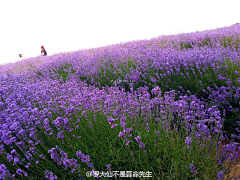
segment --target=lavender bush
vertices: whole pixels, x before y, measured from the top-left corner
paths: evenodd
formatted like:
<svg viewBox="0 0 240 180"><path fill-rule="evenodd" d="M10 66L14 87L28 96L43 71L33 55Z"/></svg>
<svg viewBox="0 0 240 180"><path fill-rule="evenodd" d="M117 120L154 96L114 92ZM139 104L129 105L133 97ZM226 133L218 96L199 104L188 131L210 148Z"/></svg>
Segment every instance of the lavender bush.
<svg viewBox="0 0 240 180"><path fill-rule="evenodd" d="M90 179L101 178L105 179L116 171L123 172L114 178L123 178L130 174L139 179L225 179L233 178L228 175L239 157L239 149L237 141L240 137L239 132L239 90L239 25L207 31L161 37L149 40L137 41L100 48L29 59L13 64L9 64L1 67L0 86L0 179ZM225 146L220 143L227 139L232 141ZM87 177L88 171L92 177Z"/></svg>

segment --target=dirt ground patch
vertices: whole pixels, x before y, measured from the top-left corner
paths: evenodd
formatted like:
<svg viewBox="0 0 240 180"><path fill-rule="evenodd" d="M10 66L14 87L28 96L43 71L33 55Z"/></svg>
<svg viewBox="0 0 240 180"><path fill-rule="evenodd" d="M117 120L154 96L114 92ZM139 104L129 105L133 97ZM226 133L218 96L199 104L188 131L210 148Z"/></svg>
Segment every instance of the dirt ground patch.
<svg viewBox="0 0 240 180"><path fill-rule="evenodd" d="M238 176L236 177L240 176L240 157L237 162L231 166L232 170L229 174L231 176L229 177L234 176ZM229 141L226 141L222 142L222 145L225 145L231 143ZM238 154L240 155L240 151ZM226 180L226 175L225 178Z"/></svg>

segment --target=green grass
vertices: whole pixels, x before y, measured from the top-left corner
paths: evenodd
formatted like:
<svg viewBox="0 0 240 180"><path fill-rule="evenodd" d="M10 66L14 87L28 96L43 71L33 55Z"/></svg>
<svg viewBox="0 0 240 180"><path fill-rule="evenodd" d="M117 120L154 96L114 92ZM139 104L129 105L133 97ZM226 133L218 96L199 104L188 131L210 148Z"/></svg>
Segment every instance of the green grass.
<svg viewBox="0 0 240 180"><path fill-rule="evenodd" d="M45 159L40 159L38 165L35 165L35 161L32 161L33 164L30 169L22 169L27 171L30 177L34 179L38 177L44 177L44 170L53 171L56 176L60 179L77 178L77 172L72 174L70 171L72 168L65 169L61 166L59 166L51 160L51 155L45 151L58 145L63 151L68 153L68 159L76 158L75 152L79 150L84 154L90 155L91 161L97 171L108 171L106 165L109 163L112 170L123 171L150 171L155 178L160 179L184 179L189 178L210 179L214 179L216 175L222 168L217 166L216 155L218 153L215 147L219 137L215 136L216 140L212 142L205 138L194 140L194 133L188 137L193 138L190 150L184 141L187 136L186 132L183 128L177 132L175 128L178 124L175 124L174 130L166 125L170 123L171 113L166 110L166 114L170 113L165 123L161 121L157 123L153 119L148 121L150 131L148 132L146 128L146 123L142 120L143 116L138 116L138 123L132 121L126 113L127 128L133 127L132 136L126 138L131 141L129 145L125 145L124 137L120 138L117 136L122 129L119 121L114 121L119 125L112 130L108 122L106 117L111 114L105 114L101 112L97 113L85 110L86 115L82 116L83 110L77 112L73 115L68 115L70 125L69 129L74 128L70 133L65 130L64 144L61 138L57 140L57 132L64 131L64 126L58 131L51 123L60 115L52 113L52 117L48 117L50 121L50 125L54 132L50 137L44 133L43 124L38 126L37 135L43 140L44 144L39 143L36 147L37 155L33 155L34 158L39 159L37 156L44 153ZM80 163L80 170L82 175L91 170L86 163ZM142 137L141 140L145 145L144 149L140 149L138 144L134 138L138 136ZM195 175L191 172L189 166L190 164L194 164L199 174ZM19 168L7 162L8 169L14 172ZM79 139L73 137L73 135L82 137ZM80 122L76 119L81 115ZM10 148L6 150L10 153ZM78 124L79 129L75 128ZM145 179L153 179L151 178L142 178ZM168 105L164 108L168 109ZM156 132L159 131L160 136ZM164 130L163 126L167 127ZM135 154L131 155L132 151Z"/></svg>
<svg viewBox="0 0 240 180"><path fill-rule="evenodd" d="M126 118L127 128L133 127L133 131L125 137L130 140L129 145L125 145L124 137L118 137L119 133L122 129L119 120L114 122L118 125L113 130L107 121L108 116L112 116L111 112L105 113L101 110L100 112L87 110L85 107L79 107L83 110L76 110L70 115L66 115L69 120L71 132L63 127L59 130L51 124L58 117L64 115L64 110L60 108L60 114L55 114L52 110L52 117L48 116L50 126L54 131L50 137L44 133L43 124L38 124L37 135L43 140L44 144L39 143L36 147L37 155L32 156L37 159L39 154L44 154L45 159L40 159L37 166L33 160L31 168L21 168L29 173L29 176L33 179L41 179L38 177L44 177L44 170L53 171L58 177L58 179L69 179L78 178L78 169L84 177L86 172L92 170L86 163L80 162L80 166L74 173L70 173L72 168L65 169L54 162L47 150L59 146L64 152L68 153L68 159L76 158L76 151L80 150L84 155L90 155L91 161L97 171L108 171L106 165L110 164L111 170L124 171L151 171L156 179L215 179L218 172L222 170L226 173L230 168L230 164L226 165L226 169L222 165L218 166L217 160L220 158L219 151L216 147L221 138L215 134L209 134L213 139L213 141L204 136L198 139L193 138L197 132L193 129L191 135L187 135L183 119L174 114L169 111L169 107L165 105L166 115L166 121L155 122L155 118L160 106L156 105L152 107L152 113L147 121L150 131L147 131L143 113L140 109L138 115L133 121L128 114L125 114ZM227 59L222 63L216 63L215 68L210 64L205 65L201 64L200 72L196 65L192 65L184 66L180 63L178 67L183 75L173 75L178 72L176 68L166 77L160 78L160 81L152 82L150 76L157 79L156 72L159 77L167 72L148 67L149 76L141 76L139 82L133 84L134 91L139 87L148 86L150 93L155 85L159 86L163 94L171 90L179 91L185 93L189 89L189 95L196 95L211 106L216 104L210 102L208 87L217 90L216 86L227 86L227 82L218 78L219 74L232 80L234 86L239 87L237 79L240 76L235 73L240 73L240 68L239 64L231 60ZM118 62L114 64L109 61L103 62L99 62L99 72L94 78L94 82L99 83L98 87L108 86L112 87L119 78L126 81L119 84L127 91L130 91L130 83L126 77L130 70L137 68L137 62L128 57L127 59ZM52 73L52 78L59 80L62 84L65 83L70 74L68 73L76 73L71 64L67 64L57 69L50 69L49 72ZM240 117L240 113L227 111L223 129L230 138L230 133L236 133L236 127L240 127L235 123ZM225 37L221 39L222 46L229 46L234 41L235 48L238 41L230 37ZM6 160L6 155L0 154L11 173L15 173L20 166L14 166ZM228 102L235 108L239 107L240 98L235 102L232 97ZM146 146L141 149L135 139L136 136L141 136L141 140ZM211 42L209 38L205 38L199 46L211 46ZM180 43L181 49L186 49L193 48L190 43ZM78 78L86 82L91 85L91 77L83 76ZM193 174L190 170L189 165L193 163L199 174ZM192 137L191 149L189 149L185 141L186 137ZM64 130L64 143L61 138L57 139L57 133ZM21 158L25 157L22 151L15 146L14 147L19 153ZM44 78L43 72L36 72L39 78ZM228 105L222 104L221 113L223 117L223 111ZM9 154L12 150L7 145L5 149ZM39 107L36 101L35 107ZM66 108L71 104L67 103ZM163 118L163 112L162 115L158 118ZM82 138L75 138L80 135ZM116 71L116 66L120 71ZM233 88L232 93L236 93ZM180 97L175 97L176 101ZM103 103L98 105L103 107ZM75 128L77 124L80 128ZM140 99L134 99L136 102ZM24 142L30 146L30 143ZM218 70L216 71L217 66L219 66ZM58 103L55 107L59 107ZM84 110L86 114L83 115Z"/></svg>

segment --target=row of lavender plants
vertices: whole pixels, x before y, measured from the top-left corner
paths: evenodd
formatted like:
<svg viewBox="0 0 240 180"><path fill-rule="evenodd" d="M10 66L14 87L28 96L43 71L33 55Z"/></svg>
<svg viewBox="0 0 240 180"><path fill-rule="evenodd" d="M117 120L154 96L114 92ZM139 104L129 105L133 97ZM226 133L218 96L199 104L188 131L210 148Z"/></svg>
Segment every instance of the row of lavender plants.
<svg viewBox="0 0 240 180"><path fill-rule="evenodd" d="M107 176L107 172L114 171L121 171L152 172L152 176L161 179L181 179L188 178L213 179L217 176L221 179L224 173L227 173L238 156L235 142L220 149L220 141L223 137L221 134L223 121L220 116L220 112L215 106L205 109L203 103L195 96L181 96L180 100L174 101L176 93L174 90L161 95L161 91L159 87L152 89L153 99L145 88L140 88L136 91L125 92L117 87L99 89L94 87L88 87L84 82L68 81L62 85L59 81L51 80L44 82L30 83L15 76L1 77L1 84L4 88L1 92L2 101L1 106L1 178L7 177L11 178L24 179L28 177L32 179L40 179L44 177L51 179L77 179L85 176L87 171L98 172L104 171L103 176ZM224 164L225 160L229 160L228 164Z"/></svg>
<svg viewBox="0 0 240 180"><path fill-rule="evenodd" d="M124 175L135 176L139 179L199 179L216 179L231 178L228 174L233 169L238 157L238 143L232 141L227 145L222 145L221 141L232 138L236 141L239 137L239 121L237 121L239 101L239 51L238 47L240 26L236 25L229 27L208 31L170 36L164 36L150 40L144 40L95 49L66 53L62 53L53 56L28 59L18 63L1 66L0 87L0 158L0 178L21 179L77 179L81 178L90 179L86 174L105 179L116 171L123 171L115 179L124 177L123 172L131 171Z"/></svg>
<svg viewBox="0 0 240 180"><path fill-rule="evenodd" d="M234 140L239 142L237 120L240 114L238 109L239 103L239 74L240 70L239 65L239 52L238 48L239 38L239 24L235 26L208 31L174 36L165 36L147 41L140 41L127 43L93 50L81 51L63 56L61 56L50 62L34 69L33 76L42 79L49 77L60 80L62 76L64 83L68 77L74 77L86 82L97 87L108 86L113 87L115 82L129 91L131 81L134 85L133 87L135 91L138 87L149 86L149 93L154 87L159 86L164 93L173 89L177 91L181 95L187 93L191 95L197 95L198 98L206 102L207 105L217 105L221 111L222 117L226 119L224 123L224 130L228 137L234 138Z"/></svg>

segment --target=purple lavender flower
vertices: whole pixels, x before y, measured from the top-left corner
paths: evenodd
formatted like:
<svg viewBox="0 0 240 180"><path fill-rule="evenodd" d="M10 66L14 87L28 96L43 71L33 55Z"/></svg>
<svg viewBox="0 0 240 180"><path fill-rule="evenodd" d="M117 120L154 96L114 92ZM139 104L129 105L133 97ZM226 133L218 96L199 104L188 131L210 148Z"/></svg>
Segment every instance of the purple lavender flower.
<svg viewBox="0 0 240 180"><path fill-rule="evenodd" d="M93 163L88 163L87 166L91 168L93 168Z"/></svg>
<svg viewBox="0 0 240 180"><path fill-rule="evenodd" d="M125 120L126 122L126 117L127 116L123 115L120 120L121 125L124 129L126 125Z"/></svg>
<svg viewBox="0 0 240 180"><path fill-rule="evenodd" d="M224 178L224 176L223 171L220 171L220 173L219 171L217 175L218 179L219 180L223 180Z"/></svg>
<svg viewBox="0 0 240 180"><path fill-rule="evenodd" d="M91 156L82 154L82 152L80 150L76 152L77 157L80 159L81 159L81 161L86 163L90 162L90 157Z"/></svg>
<svg viewBox="0 0 240 180"><path fill-rule="evenodd" d="M60 131L62 132L58 132L57 135L57 139L62 138L63 140L64 136L64 131Z"/></svg>
<svg viewBox="0 0 240 180"><path fill-rule="evenodd" d="M149 133L149 125L150 124L146 123L146 128L148 131Z"/></svg>
<svg viewBox="0 0 240 180"><path fill-rule="evenodd" d="M45 172L45 177L51 180L53 180L57 179L57 178L56 174L54 177L54 173L53 175L52 170L50 173L47 169Z"/></svg>
<svg viewBox="0 0 240 180"><path fill-rule="evenodd" d="M19 175L23 173L23 170L19 169L15 172Z"/></svg>
<svg viewBox="0 0 240 180"><path fill-rule="evenodd" d="M108 120L109 124L113 124L115 121L116 120L111 117L108 117Z"/></svg>
<svg viewBox="0 0 240 180"><path fill-rule="evenodd" d="M17 155L17 152L14 148L11 152L12 155Z"/></svg>
<svg viewBox="0 0 240 180"><path fill-rule="evenodd" d="M7 158L9 161L9 162L13 161L13 156L12 155L7 153Z"/></svg>
<svg viewBox="0 0 240 180"><path fill-rule="evenodd" d="M16 165L17 163L21 163L19 158L18 157L14 157L14 161L13 165Z"/></svg>
<svg viewBox="0 0 240 180"><path fill-rule="evenodd" d="M0 165L0 179L6 179L6 178L11 176L10 172L9 171L6 166L7 165L1 164Z"/></svg>
<svg viewBox="0 0 240 180"><path fill-rule="evenodd" d="M118 137L123 137L125 135L123 131L122 133L121 130L118 135Z"/></svg>
<svg viewBox="0 0 240 180"><path fill-rule="evenodd" d="M138 135L136 138L135 136L135 140L138 142L140 142L140 138L141 139Z"/></svg>
<svg viewBox="0 0 240 180"><path fill-rule="evenodd" d="M29 168L29 165L31 165L31 163L28 163L25 167L25 168Z"/></svg>
<svg viewBox="0 0 240 180"><path fill-rule="evenodd" d="M140 141L140 143L138 144L140 144L139 148L141 149L145 147L145 144L144 143Z"/></svg>
<svg viewBox="0 0 240 180"><path fill-rule="evenodd" d="M186 144L190 145L192 140L190 139L192 138L186 137L185 142Z"/></svg>
<svg viewBox="0 0 240 180"><path fill-rule="evenodd" d="M118 124L115 124L111 126L112 129L118 126L116 125Z"/></svg>
<svg viewBox="0 0 240 180"><path fill-rule="evenodd" d="M139 140L142 139L138 136L136 137L135 138L135 139L138 143L140 145L139 148L141 149L145 147L145 144Z"/></svg>
<svg viewBox="0 0 240 180"><path fill-rule="evenodd" d="M89 127L92 128L91 121L89 121Z"/></svg>
<svg viewBox="0 0 240 180"><path fill-rule="evenodd" d="M110 164L106 165L106 166L109 172L110 170L111 172Z"/></svg>
<svg viewBox="0 0 240 180"><path fill-rule="evenodd" d="M193 164L190 164L190 169L193 174L197 174L198 172L194 170L196 169Z"/></svg>
<svg viewBox="0 0 240 180"><path fill-rule="evenodd" d="M120 123L123 129L124 127L125 129L126 123L124 121L121 121Z"/></svg>

